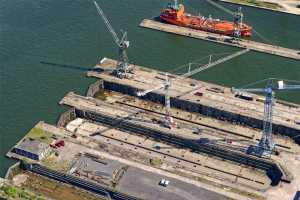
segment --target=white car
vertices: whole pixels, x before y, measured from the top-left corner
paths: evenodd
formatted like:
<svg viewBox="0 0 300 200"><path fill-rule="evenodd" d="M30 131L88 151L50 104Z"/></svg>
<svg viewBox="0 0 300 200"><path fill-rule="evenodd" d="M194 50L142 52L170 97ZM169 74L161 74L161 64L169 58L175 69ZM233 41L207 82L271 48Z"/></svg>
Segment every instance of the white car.
<svg viewBox="0 0 300 200"><path fill-rule="evenodd" d="M162 179L159 183L159 185L166 187L167 187L170 181L166 180L167 179Z"/></svg>

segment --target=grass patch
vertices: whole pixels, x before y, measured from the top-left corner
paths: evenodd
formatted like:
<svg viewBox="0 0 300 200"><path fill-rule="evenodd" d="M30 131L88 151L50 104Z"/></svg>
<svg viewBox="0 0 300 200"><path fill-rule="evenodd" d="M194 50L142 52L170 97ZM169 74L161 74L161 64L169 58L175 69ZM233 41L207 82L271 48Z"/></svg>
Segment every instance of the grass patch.
<svg viewBox="0 0 300 200"><path fill-rule="evenodd" d="M17 189L13 186L5 186L1 187L1 189L5 194L8 198L13 198L13 199L17 197Z"/></svg>
<svg viewBox="0 0 300 200"><path fill-rule="evenodd" d="M161 159L150 159L150 165L154 167L159 167L163 164L162 163Z"/></svg>
<svg viewBox="0 0 300 200"><path fill-rule="evenodd" d="M106 100L108 95L107 94L104 90L99 90L99 91L95 93L94 97L97 99L99 99L103 101L105 101Z"/></svg>
<svg viewBox="0 0 300 200"><path fill-rule="evenodd" d="M45 198L38 194L37 194L27 191L23 188L18 187L16 186L10 185L6 185L0 188L0 196L1 196L10 200L14 199L23 200L44 200Z"/></svg>
<svg viewBox="0 0 300 200"><path fill-rule="evenodd" d="M52 136L52 134L45 131L43 129L34 127L35 128L32 128L26 136L27 138L31 138L36 140L40 140L38 141L43 142L49 144L51 143L53 139L51 138Z"/></svg>
<svg viewBox="0 0 300 200"><path fill-rule="evenodd" d="M75 112L70 112L70 121L72 121L76 119L76 116Z"/></svg>
<svg viewBox="0 0 300 200"><path fill-rule="evenodd" d="M25 199L32 199L32 196L27 192L23 190L23 192L22 190L19 194L20 198Z"/></svg>

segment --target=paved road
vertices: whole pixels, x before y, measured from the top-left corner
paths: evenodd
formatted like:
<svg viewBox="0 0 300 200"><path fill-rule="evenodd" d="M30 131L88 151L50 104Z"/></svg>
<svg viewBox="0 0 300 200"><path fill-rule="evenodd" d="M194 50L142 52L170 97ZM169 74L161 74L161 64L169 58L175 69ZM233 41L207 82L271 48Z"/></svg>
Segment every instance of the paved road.
<svg viewBox="0 0 300 200"><path fill-rule="evenodd" d="M121 192L127 193L134 196L147 200L223 200L227 199L226 197L216 193L207 190L175 179L163 177L163 176L149 172L143 171L136 168L130 167L121 180L117 188ZM159 181L164 178L170 181L169 185L167 187L163 187L158 185Z"/></svg>

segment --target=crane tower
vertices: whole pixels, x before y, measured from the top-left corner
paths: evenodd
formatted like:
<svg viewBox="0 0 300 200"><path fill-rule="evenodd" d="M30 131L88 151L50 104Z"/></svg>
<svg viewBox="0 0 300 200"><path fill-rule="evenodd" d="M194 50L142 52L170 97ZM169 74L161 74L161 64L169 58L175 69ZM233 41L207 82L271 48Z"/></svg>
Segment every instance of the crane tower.
<svg viewBox="0 0 300 200"><path fill-rule="evenodd" d="M234 93L245 92L254 92L265 93L266 95L265 101L264 104L264 108L263 129L262 136L258 144L259 145L252 148L250 147L248 152L259 156L264 157L270 156L273 151L274 151L275 145L272 136L272 132L273 112L273 108L275 104L275 91L288 90L300 90L300 85L289 85L285 84L282 80L278 81L276 85L273 80L275 79L272 78L268 79L267 84L265 88L256 88L236 89L232 88Z"/></svg>
<svg viewBox="0 0 300 200"><path fill-rule="evenodd" d="M128 72L132 71L131 70L129 65L127 53L126 51L129 46L129 42L127 36L127 32L125 31L121 31L122 33L122 38L120 39L114 30L109 21L105 15L103 11L97 3L95 0L94 3L98 13L102 18L107 28L111 34L113 38L114 41L118 47L118 59L116 68L113 72L113 76L114 75L120 78L124 78L128 77Z"/></svg>
<svg viewBox="0 0 300 200"><path fill-rule="evenodd" d="M144 96L151 92L156 91L163 89L164 89L165 99L165 109L166 115L165 113L165 118L163 121L163 123L166 127L171 128L175 126L176 125L173 120L171 111L170 100L170 92L171 82L167 73L166 74L165 79L163 84L158 86L158 87L143 91L139 91L137 92L137 96ZM247 49L245 49L225 57L217 60L213 62L209 62L208 64L198 67L197 68L182 75L172 80L173 82L177 80L178 79L187 78L200 72L227 61L246 53L251 50Z"/></svg>

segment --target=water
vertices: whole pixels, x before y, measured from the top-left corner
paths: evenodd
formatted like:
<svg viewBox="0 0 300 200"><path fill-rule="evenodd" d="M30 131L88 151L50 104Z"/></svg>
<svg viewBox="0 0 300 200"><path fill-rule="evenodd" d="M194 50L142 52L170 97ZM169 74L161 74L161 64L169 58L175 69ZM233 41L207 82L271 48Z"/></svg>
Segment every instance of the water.
<svg viewBox="0 0 300 200"><path fill-rule="evenodd" d="M86 70L93 66L99 58L106 56L116 58L116 47L91 1L79 0L28 0L24 1L16 0L0 0L0 103L0 136L1 140L0 157L0 176L3 176L6 170L13 162L4 157L5 153L32 127L40 120L54 124L58 116L65 109L56 104L70 89L84 95L87 86L95 80L85 77ZM160 9L165 5L167 1L157 0L102 0L98 0L99 5L101 6L117 31L125 28L128 32L131 45L128 55L131 61L138 64L163 70L170 71L178 66L203 57L211 53L228 53L238 51L238 49L203 41L141 28L137 27L142 19L152 17L159 14ZM239 86L269 77L277 77L300 80L300 62L274 56L254 52L250 52L242 56L217 66L194 77L207 81L229 86ZM300 17L249 8L243 8L246 18L255 28L259 32L265 36L275 44L287 47L300 49ZM193 13L199 12L205 15L211 14L215 17L231 19L229 15L200 0L185 1L187 9ZM277 94L280 98L300 103L300 93L295 92ZM234 9L235 6L226 5L227 8ZM53 63L57 65L43 64L42 62Z"/></svg>

